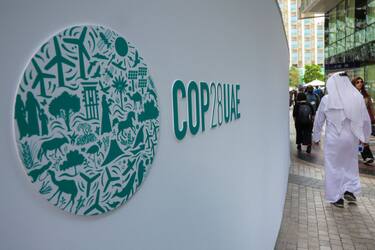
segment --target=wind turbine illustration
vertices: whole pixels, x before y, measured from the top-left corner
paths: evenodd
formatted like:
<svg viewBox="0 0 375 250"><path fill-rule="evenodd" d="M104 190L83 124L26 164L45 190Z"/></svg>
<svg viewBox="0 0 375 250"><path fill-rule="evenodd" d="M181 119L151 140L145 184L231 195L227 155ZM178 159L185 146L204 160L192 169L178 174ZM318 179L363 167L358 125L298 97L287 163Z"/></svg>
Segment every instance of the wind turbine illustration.
<svg viewBox="0 0 375 250"><path fill-rule="evenodd" d="M54 66L55 64L57 67L58 77L59 87L61 87L65 86L65 82L63 68L63 64L70 65L68 66L75 67L75 64L66 58L62 56L61 50L56 36L53 38L54 42L55 52L55 56L45 65L45 69L48 70Z"/></svg>
<svg viewBox="0 0 375 250"><path fill-rule="evenodd" d="M117 181L121 179L118 177L113 177L110 172L109 168L108 167L106 168L105 169L107 176L107 182L104 188L104 192L106 192L107 189L111 183Z"/></svg>
<svg viewBox="0 0 375 250"><path fill-rule="evenodd" d="M90 207L84 212L84 215L86 215L96 210L101 213L105 213L106 212L104 208L101 206L100 205L100 189L98 189L97 192L94 204Z"/></svg>
<svg viewBox="0 0 375 250"><path fill-rule="evenodd" d="M51 97L46 95L45 84L45 83L44 79L49 78L55 78L55 75L43 73L39 66L33 57L32 62L32 63L37 73L37 75L32 86L33 90L39 83L40 89L40 96L45 97Z"/></svg>
<svg viewBox="0 0 375 250"><path fill-rule="evenodd" d="M79 62L80 68L80 76L82 79L86 79L85 68L84 57L88 60L90 60L90 57L84 45L84 42L87 31L87 27L84 27L79 38L64 38L63 40L64 42L72 44L77 45L78 49Z"/></svg>

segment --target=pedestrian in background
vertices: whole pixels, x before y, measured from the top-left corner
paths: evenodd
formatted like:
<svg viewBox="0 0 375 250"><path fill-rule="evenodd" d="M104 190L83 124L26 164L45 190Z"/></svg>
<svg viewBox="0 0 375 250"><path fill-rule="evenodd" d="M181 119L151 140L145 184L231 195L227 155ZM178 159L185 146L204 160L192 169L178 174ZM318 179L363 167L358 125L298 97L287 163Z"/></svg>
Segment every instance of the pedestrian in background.
<svg viewBox="0 0 375 250"><path fill-rule="evenodd" d="M311 154L312 135L313 121L315 113L313 106L307 102L307 98L305 93L301 92L297 94L297 98L296 103L293 110L293 116L295 124L296 132L296 142L298 151L302 150L301 144L307 146L306 152Z"/></svg>
<svg viewBox="0 0 375 250"><path fill-rule="evenodd" d="M357 90L361 93L364 99L367 110L370 117L371 122L372 126L375 122L375 119L373 113L373 109L372 105L373 105L371 98L367 92L365 88L364 80L360 77L355 77L352 81L353 86L355 86ZM363 149L361 153L363 160L366 164L369 164L374 162L374 158L372 152L368 143L365 143Z"/></svg>
<svg viewBox="0 0 375 250"><path fill-rule="evenodd" d="M313 93L318 95L320 99L324 96L324 94L322 90L319 86L315 86L315 88L313 92Z"/></svg>
<svg viewBox="0 0 375 250"><path fill-rule="evenodd" d="M320 103L320 98L316 93L315 95L313 86L309 85L306 88L306 92L307 102L311 104L313 106L315 113Z"/></svg>
<svg viewBox="0 0 375 250"><path fill-rule="evenodd" d="M325 199L329 202L338 207L344 207L344 202L343 198L351 202L357 201L355 196L360 192L361 188L359 176L358 161L358 142L367 143L371 132L371 122L362 96L351 83L346 73L335 73L327 81L326 89L328 94L323 97L317 112L314 123L313 134L313 142L319 143L323 124L326 123L324 148L325 182Z"/></svg>

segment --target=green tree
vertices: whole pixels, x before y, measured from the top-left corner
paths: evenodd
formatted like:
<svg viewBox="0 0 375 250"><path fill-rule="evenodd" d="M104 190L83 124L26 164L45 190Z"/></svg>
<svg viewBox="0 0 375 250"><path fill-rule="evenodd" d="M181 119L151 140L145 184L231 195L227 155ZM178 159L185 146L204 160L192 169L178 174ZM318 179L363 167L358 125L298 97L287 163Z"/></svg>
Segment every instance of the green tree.
<svg viewBox="0 0 375 250"><path fill-rule="evenodd" d="M75 175L77 175L77 171L76 167L84 163L85 159L83 155L81 154L80 154L78 150L74 150L67 153L66 158L67 158L60 167L60 170L63 171L68 169L74 167Z"/></svg>
<svg viewBox="0 0 375 250"><path fill-rule="evenodd" d="M304 80L305 83L308 83L312 81L318 79L316 80L324 81L324 76L321 72L321 68L320 66L315 64L310 64L312 65L305 65L305 69Z"/></svg>
<svg viewBox="0 0 375 250"><path fill-rule="evenodd" d="M300 76L298 68L297 68L293 66L289 69L289 86L292 87L297 87L300 82Z"/></svg>
<svg viewBox="0 0 375 250"><path fill-rule="evenodd" d="M70 118L72 114L78 112L80 109L80 98L75 95L71 95L67 92L63 92L61 95L52 100L50 104L49 105L49 111L51 114L57 118L59 117L63 119L65 121L68 131L71 131L70 126Z"/></svg>

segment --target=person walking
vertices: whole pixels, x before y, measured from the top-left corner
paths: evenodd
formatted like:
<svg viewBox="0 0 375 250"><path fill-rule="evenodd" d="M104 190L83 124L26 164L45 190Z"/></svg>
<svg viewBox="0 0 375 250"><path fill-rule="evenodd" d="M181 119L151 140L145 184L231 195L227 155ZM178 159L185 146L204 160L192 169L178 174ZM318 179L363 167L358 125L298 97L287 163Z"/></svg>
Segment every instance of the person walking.
<svg viewBox="0 0 375 250"><path fill-rule="evenodd" d="M351 202L356 202L356 195L360 192L361 188L359 176L358 161L358 142L367 143L371 132L371 125L370 118L367 111L363 97L351 83L346 73L335 73L328 79L326 87L328 93L322 99L315 118L313 130L313 142L317 144L320 142L322 127L326 123L324 148L325 184L325 199L336 207L344 208L344 199Z"/></svg>
<svg viewBox="0 0 375 250"><path fill-rule="evenodd" d="M309 85L306 88L306 92L307 102L308 102L313 106L315 113L320 103L320 98L316 93L315 95L313 86Z"/></svg>
<svg viewBox="0 0 375 250"><path fill-rule="evenodd" d="M297 150L300 151L302 150L301 144L306 145L307 147L306 152L311 154L312 134L313 122L315 111L311 104L307 102L305 93L300 92L297 95L296 103L293 110L293 116L295 124L296 134L296 138Z"/></svg>
<svg viewBox="0 0 375 250"><path fill-rule="evenodd" d="M364 80L360 77L355 77L352 81L353 86L355 86L357 90L361 93L364 99L367 110L370 117L371 123L371 124L375 124L375 119L374 117L372 104L371 98L367 92L365 88ZM361 153L363 160L366 164L369 164L374 162L374 157L368 143L365 143L363 149Z"/></svg>
<svg viewBox="0 0 375 250"><path fill-rule="evenodd" d="M37 100L34 96L32 92L28 91L25 106L25 110L27 114L28 134L30 136L34 135L38 135L39 137L40 133L39 120L40 106Z"/></svg>
<svg viewBox="0 0 375 250"><path fill-rule="evenodd" d="M16 98L15 109L15 113L14 113L16 121L17 121L18 129L20 135L20 139L28 135L28 127L26 119L26 114L24 102L23 103L22 98L20 94L18 94Z"/></svg>
<svg viewBox="0 0 375 250"><path fill-rule="evenodd" d="M313 92L313 93L318 95L321 100L324 95L323 91L321 90L319 86L315 86L315 88Z"/></svg>

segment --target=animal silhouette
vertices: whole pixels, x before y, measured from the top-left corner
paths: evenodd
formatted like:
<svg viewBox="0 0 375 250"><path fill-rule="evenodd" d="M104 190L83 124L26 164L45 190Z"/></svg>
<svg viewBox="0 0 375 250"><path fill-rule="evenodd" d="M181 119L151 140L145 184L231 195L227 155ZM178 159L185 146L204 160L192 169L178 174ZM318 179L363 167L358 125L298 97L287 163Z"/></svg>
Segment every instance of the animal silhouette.
<svg viewBox="0 0 375 250"><path fill-rule="evenodd" d="M71 211L74 205L75 199L78 192L78 190L75 181L71 180L64 179L60 180L57 180L55 174L56 173L51 170L46 171L48 172L51 177L51 181L57 186L57 190L53 195L53 196L48 199L48 201L52 200L57 193L58 195L57 201L55 205L57 206L59 202L61 194L63 193L70 194L71 196L69 202L65 205L64 210L72 201L72 204L70 210Z"/></svg>
<svg viewBox="0 0 375 250"><path fill-rule="evenodd" d="M129 112L127 117L126 120L122 121L119 121L118 118L116 118L113 120L113 124L112 126L118 125L118 130L117 135L124 132L126 129L131 128L134 132L134 128L133 121L135 117L135 113L132 111L130 112Z"/></svg>
<svg viewBox="0 0 375 250"><path fill-rule="evenodd" d="M128 196L134 193L134 184L136 175L135 171L130 178L128 182L124 188L120 191L115 192L115 195L114 193L113 197L117 197L122 198L127 197L125 198L126 200L130 197Z"/></svg>
<svg viewBox="0 0 375 250"><path fill-rule="evenodd" d="M47 154L48 151L55 151L55 156L56 158L57 149L62 155L61 147L65 144L69 143L68 139L65 137L61 137L63 138L55 138L48 140L44 141L41 145L40 149L38 153L38 159L41 160L43 155L48 159Z"/></svg>
<svg viewBox="0 0 375 250"><path fill-rule="evenodd" d="M40 168L39 169L35 169L29 172L28 174L32 179L33 184L41 174L42 174L51 166L52 162L49 162Z"/></svg>
<svg viewBox="0 0 375 250"><path fill-rule="evenodd" d="M136 105L137 103L141 103L139 104L142 105L142 98L141 94L138 93L140 92L137 92L131 95L131 94L127 92L126 95L133 101L134 107L138 107Z"/></svg>

